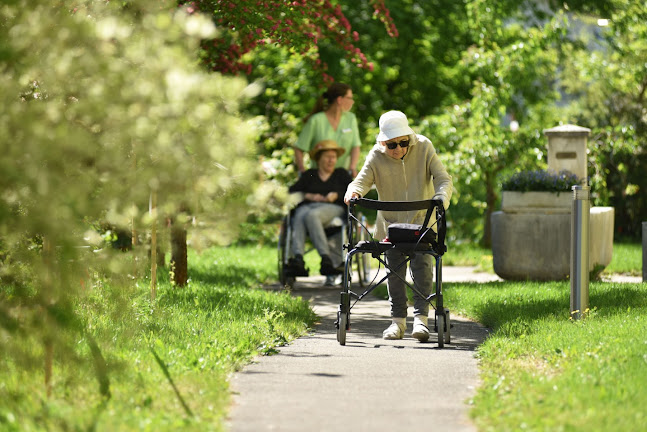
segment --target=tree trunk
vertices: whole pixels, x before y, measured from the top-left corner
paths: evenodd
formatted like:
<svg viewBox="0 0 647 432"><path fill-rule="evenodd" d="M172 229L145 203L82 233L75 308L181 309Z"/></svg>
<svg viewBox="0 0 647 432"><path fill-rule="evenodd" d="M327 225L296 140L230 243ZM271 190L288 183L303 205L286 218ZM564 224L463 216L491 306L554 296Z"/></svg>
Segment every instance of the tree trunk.
<svg viewBox="0 0 647 432"><path fill-rule="evenodd" d="M170 268L171 267L173 283L177 286L186 286L188 279L187 243L187 232L185 226L174 220L173 219L171 229L171 241L172 251Z"/></svg>
<svg viewBox="0 0 647 432"><path fill-rule="evenodd" d="M485 173L486 187L486 206L484 228L483 236L481 242L482 246L488 248L492 247L492 234L491 221L492 213L496 210L495 206L496 206L497 195L495 185L496 171L492 173Z"/></svg>

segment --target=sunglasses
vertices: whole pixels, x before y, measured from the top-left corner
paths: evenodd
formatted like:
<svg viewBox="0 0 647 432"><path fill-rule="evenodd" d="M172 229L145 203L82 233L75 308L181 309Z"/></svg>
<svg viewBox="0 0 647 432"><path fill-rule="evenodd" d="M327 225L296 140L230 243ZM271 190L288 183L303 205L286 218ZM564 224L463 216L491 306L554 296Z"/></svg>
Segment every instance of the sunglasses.
<svg viewBox="0 0 647 432"><path fill-rule="evenodd" d="M388 149L392 150L396 149L398 145L403 148L405 148L409 146L410 141L407 139L408 140L403 140L398 143L399 142L387 142L386 145L388 148Z"/></svg>

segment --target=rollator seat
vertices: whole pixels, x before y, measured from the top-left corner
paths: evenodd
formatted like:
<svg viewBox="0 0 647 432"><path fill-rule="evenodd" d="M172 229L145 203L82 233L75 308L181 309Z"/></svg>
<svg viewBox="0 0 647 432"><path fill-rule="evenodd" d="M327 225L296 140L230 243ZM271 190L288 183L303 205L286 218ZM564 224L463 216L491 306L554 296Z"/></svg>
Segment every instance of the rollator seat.
<svg viewBox="0 0 647 432"><path fill-rule="evenodd" d="M430 243L405 243L401 242L396 244L389 242L360 241L356 244L354 249L363 252L381 253L393 249L405 251L430 251Z"/></svg>
<svg viewBox="0 0 647 432"><path fill-rule="evenodd" d="M380 254L387 250L392 249L394 245L392 243L388 242L363 241L359 241L354 247L359 251L367 251L380 253Z"/></svg>

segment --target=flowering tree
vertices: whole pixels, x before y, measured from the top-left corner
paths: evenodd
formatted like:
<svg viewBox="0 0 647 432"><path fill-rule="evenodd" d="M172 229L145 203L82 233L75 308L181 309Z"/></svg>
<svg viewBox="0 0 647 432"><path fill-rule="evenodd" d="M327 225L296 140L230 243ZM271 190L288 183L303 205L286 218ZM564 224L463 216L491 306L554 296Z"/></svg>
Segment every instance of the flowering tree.
<svg viewBox="0 0 647 432"><path fill-rule="evenodd" d="M83 330L74 313L73 302L89 292L91 269L111 275L111 283L128 279L135 263L122 261L130 258L104 247L96 226L102 221L127 229L133 219L141 227L148 227L158 214L169 214L186 221L191 216L219 216L212 225L222 237L231 231L240 196L247 195L255 174L251 149L253 129L239 113L239 102L249 95L246 80L207 72L194 61L200 42L214 35L215 27L209 18L177 9L175 1L139 0L125 8L116 2L78 1L16 0L0 8L0 152L0 286L0 330L15 337L1 337L0 351L28 357L39 354L24 351L23 336L43 340L50 373L55 345L58 355L77 343L59 329ZM158 196L156 211L147 211L150 196ZM89 247L102 252L87 253Z"/></svg>
<svg viewBox="0 0 647 432"><path fill-rule="evenodd" d="M257 47L269 44L282 45L289 48L292 53L300 54L310 59L315 67L323 71L324 81L330 82L334 79L325 73L326 65L319 57L318 44L321 39L332 41L343 49L349 59L359 67L372 71L373 65L356 45L360 35L353 30L339 3L332 0L196 0L182 3L190 13L198 11L212 15L216 25L221 30L219 36L202 44L204 60L210 69L226 73L250 73L252 68L249 54ZM370 0L373 10L373 16L383 22L389 35L395 37L398 33L383 0Z"/></svg>

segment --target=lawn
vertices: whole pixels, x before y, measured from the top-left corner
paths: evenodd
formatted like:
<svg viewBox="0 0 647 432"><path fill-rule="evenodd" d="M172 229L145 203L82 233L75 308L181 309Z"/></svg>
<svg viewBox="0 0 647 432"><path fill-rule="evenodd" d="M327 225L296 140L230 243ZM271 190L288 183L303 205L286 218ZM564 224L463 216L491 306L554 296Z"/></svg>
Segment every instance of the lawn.
<svg viewBox="0 0 647 432"><path fill-rule="evenodd" d="M625 274L634 276L638 276L642 275L642 244L638 243L614 243L612 259L610 264L603 272L607 274Z"/></svg>
<svg viewBox="0 0 647 432"><path fill-rule="evenodd" d="M231 374L259 354L272 354L276 348L303 334L313 325L315 318L307 303L284 292L269 292L259 289L261 282L275 278L276 256L274 249L253 247L211 248L200 255L190 251L190 285L185 288L172 287L162 273L156 302L150 302L147 277L128 286L112 287L105 283L96 283L86 297L77 299L75 308L86 335L69 330L68 346L56 345L51 397L45 396L42 344L37 330L27 333L0 333L3 348L11 347L11 340L22 346L0 356L0 430L5 431L148 431L222 431L230 400L228 382ZM101 375L93 367L90 337L97 341L108 368ZM8 300L9 288L0 286L0 301Z"/></svg>
<svg viewBox="0 0 647 432"><path fill-rule="evenodd" d="M28 355L20 358L7 351L0 359L0 431L89 430L222 431L229 404L228 382L230 375L259 354L272 354L279 346L308 331L316 318L306 303L283 292L269 292L259 289L262 283L276 280L276 250L269 246L242 246L210 249L200 254L190 251L190 285L185 288L172 287L162 274L156 302L149 301L147 277L121 287L98 282L74 305L85 333L69 332L69 346L56 346L52 396L44 395L42 343L37 333L2 333L4 349L14 337ZM647 284L590 283L590 313L586 319L574 322L569 319L569 283L504 282L487 284L445 284L446 303L454 312L470 317L491 329L491 335L479 349L482 384L471 403L471 414L480 431L546 430L640 430L645 422L647 363ZM454 247L444 261L444 265L477 265L488 262L489 251L468 245ZM613 271L636 274L641 248L623 244L614 255ZM96 340L106 360L109 392L102 391L102 376L93 366L90 340ZM8 287L0 287L0 302L7 300ZM311 265L317 267L316 254L312 254Z"/></svg>
<svg viewBox="0 0 647 432"><path fill-rule="evenodd" d="M489 284L446 284L446 303L457 312L478 321L491 329L491 335L479 349L482 383L472 403L471 415L480 430L487 431L570 431L644 430L647 390L644 385L647 381L647 284L626 284L595 282L590 284L590 314L585 320L573 321L569 319L569 283L504 282Z"/></svg>

